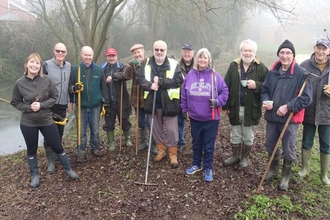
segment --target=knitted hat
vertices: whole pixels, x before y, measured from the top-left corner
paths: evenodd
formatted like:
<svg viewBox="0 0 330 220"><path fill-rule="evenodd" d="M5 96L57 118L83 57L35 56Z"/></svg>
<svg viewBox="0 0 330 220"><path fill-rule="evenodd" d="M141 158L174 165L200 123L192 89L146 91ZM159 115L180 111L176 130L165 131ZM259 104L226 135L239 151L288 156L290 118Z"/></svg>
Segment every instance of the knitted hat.
<svg viewBox="0 0 330 220"><path fill-rule="evenodd" d="M293 55L294 58L295 56L295 50L294 46L290 41L286 39L279 47L277 52L277 56L279 56L279 53L281 49L286 48L290 49L292 51Z"/></svg>

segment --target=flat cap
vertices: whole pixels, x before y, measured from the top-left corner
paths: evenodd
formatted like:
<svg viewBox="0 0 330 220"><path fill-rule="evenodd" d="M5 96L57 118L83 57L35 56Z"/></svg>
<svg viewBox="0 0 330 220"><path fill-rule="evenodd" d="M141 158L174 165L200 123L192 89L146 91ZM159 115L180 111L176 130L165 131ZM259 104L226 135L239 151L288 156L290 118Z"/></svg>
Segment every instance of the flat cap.
<svg viewBox="0 0 330 220"><path fill-rule="evenodd" d="M137 44L133 45L130 49L131 53L132 52L136 49L140 49L145 47L141 44Z"/></svg>

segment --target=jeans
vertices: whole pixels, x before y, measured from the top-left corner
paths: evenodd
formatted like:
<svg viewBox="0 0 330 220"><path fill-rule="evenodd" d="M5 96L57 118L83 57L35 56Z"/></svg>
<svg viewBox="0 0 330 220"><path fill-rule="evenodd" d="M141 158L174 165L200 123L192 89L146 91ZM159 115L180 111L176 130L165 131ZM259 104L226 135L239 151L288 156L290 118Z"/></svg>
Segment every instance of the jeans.
<svg viewBox="0 0 330 220"><path fill-rule="evenodd" d="M316 125L307 123L303 123L303 131L302 148L308 150L312 149L313 144L315 135L316 129L317 128L319 136L319 142L320 152L326 154L330 154L330 125Z"/></svg>
<svg viewBox="0 0 330 220"><path fill-rule="evenodd" d="M178 121L179 137L178 146L182 147L185 146L184 133L184 129L185 119L181 110L178 115Z"/></svg>
<svg viewBox="0 0 330 220"><path fill-rule="evenodd" d="M147 127L147 128L150 132L150 126L147 115L144 109L145 108L139 108L139 113L138 111L139 116L138 121L138 127L141 128ZM137 113L137 108L135 107L134 107L136 115Z"/></svg>
<svg viewBox="0 0 330 220"><path fill-rule="evenodd" d="M90 142L91 150L93 151L97 149L99 149L100 145L99 134L99 129L100 115L101 105L94 107L82 107L81 110L81 136L82 134L81 141L80 150L85 152L87 141L87 127L89 124L90 136Z"/></svg>
<svg viewBox="0 0 330 220"><path fill-rule="evenodd" d="M192 165L194 165L201 166L202 160L203 158L203 163L204 169L212 169L214 149L215 147L215 142L218 131L219 124L220 120L206 121L198 121L191 118L190 117L191 130L192 140L193 156L193 160Z"/></svg>

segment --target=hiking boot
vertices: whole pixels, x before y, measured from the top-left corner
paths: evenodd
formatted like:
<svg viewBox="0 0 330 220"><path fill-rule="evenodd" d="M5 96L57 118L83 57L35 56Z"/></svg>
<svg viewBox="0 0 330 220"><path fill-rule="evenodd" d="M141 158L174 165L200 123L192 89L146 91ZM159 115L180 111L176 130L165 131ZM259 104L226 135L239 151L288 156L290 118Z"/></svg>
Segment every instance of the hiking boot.
<svg viewBox="0 0 330 220"><path fill-rule="evenodd" d="M102 153L101 149L97 148L99 149L92 150L93 155L97 157L102 157L103 155L103 151Z"/></svg>
<svg viewBox="0 0 330 220"><path fill-rule="evenodd" d="M184 172L188 175L191 175L197 172L202 170L203 168L200 166L194 165L190 167Z"/></svg>
<svg viewBox="0 0 330 220"><path fill-rule="evenodd" d="M209 169L205 169L204 172L204 180L207 182L211 182L213 179L213 172L211 168L207 168Z"/></svg>

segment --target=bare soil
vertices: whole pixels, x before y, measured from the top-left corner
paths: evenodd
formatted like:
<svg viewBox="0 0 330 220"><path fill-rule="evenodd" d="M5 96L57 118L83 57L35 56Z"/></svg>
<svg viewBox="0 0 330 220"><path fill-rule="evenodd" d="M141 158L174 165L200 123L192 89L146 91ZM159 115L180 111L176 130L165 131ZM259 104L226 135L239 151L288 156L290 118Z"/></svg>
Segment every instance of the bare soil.
<svg viewBox="0 0 330 220"><path fill-rule="evenodd" d="M139 152L136 157L135 149L123 146L121 151L108 152L102 157L98 158L88 153L87 163L78 163L73 153L75 143L75 134L68 135L65 139L65 146L71 160L73 169L81 178L76 181L70 180L65 174L63 168L56 161L56 173L51 175L46 172L46 160L44 152L41 146L38 153L40 185L36 190L29 187L30 177L24 151L0 158L1 164L1 174L0 219L77 219L81 220L94 219L141 219L145 220L164 219L187 219L191 220L212 219L232 219L235 213L244 208L243 204L255 193L260 181L267 162L267 158L263 144L264 140L265 123L263 119L256 131L255 144L251 153L249 166L241 170L238 165L231 167L223 167L223 161L231 155L229 136L229 130L230 126L225 115L220 124L216 145L213 164L214 180L209 183L203 181L203 171L190 176L185 175L185 170L190 166L192 159L190 128L189 123L186 123L186 146L183 152L178 155L179 169L171 169L168 157L159 163L153 163L151 157L147 183L157 184L153 186L146 186L135 183L145 183L147 151ZM300 184L291 180L289 192L280 192L276 190L276 180L271 183L265 183L262 192L271 198L279 194L284 194L288 196L294 201L300 200L301 196L297 192ZM298 213L290 213L290 219L306 219ZM288 218L286 213L278 213L277 218ZM135 140L135 130L133 127L131 131L133 145ZM105 137L102 133L102 148L106 149ZM119 137L116 137L117 147L119 144Z"/></svg>

